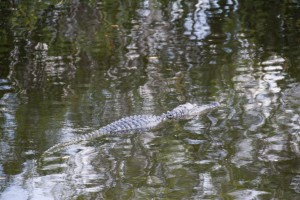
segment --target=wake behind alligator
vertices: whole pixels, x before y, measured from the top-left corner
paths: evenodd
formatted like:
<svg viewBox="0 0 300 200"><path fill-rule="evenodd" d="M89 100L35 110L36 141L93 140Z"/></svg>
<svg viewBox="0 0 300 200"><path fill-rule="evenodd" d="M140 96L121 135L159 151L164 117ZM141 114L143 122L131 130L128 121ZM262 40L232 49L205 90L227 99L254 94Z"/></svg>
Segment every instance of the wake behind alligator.
<svg viewBox="0 0 300 200"><path fill-rule="evenodd" d="M210 111L215 108L219 107L220 105L217 101L209 104L200 106L196 104L187 103L180 105L172 110L165 113L159 116L153 115L136 115L128 117L123 118L109 124L97 130L92 132L85 135L80 136L76 138L71 141L59 143L53 146L44 152L43 155L52 153L64 147L83 141L89 140L106 135L112 134L116 134L124 132L139 131L143 130L148 130L156 127L163 122L168 120L172 120L189 119L195 116L201 115Z"/></svg>

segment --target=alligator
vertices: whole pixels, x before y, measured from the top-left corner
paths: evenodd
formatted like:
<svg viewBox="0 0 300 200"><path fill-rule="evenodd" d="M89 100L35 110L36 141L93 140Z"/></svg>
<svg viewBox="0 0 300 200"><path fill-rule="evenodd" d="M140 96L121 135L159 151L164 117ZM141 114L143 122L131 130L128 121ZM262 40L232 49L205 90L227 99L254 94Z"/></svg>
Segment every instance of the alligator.
<svg viewBox="0 0 300 200"><path fill-rule="evenodd" d="M46 154L53 152L57 149L59 149L79 142L88 140L99 137L104 135L121 133L135 131L145 131L156 127L164 121L171 120L190 119L196 116L201 115L210 111L215 108L219 107L221 105L217 102L213 102L205 105L198 106L197 104L186 103L178 106L172 110L162 114L160 116L154 115L136 115L122 118L103 127L90 133L80 136L76 138L71 141L63 142L57 144L53 146L43 153Z"/></svg>

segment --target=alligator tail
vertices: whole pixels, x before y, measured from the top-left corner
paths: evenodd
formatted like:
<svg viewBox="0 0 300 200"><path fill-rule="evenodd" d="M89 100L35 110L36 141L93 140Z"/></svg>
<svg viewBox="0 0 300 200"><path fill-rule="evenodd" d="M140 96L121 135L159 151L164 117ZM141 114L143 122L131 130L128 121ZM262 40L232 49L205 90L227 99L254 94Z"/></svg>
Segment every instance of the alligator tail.
<svg viewBox="0 0 300 200"><path fill-rule="evenodd" d="M107 134L103 129L99 129L99 130L94 131L90 133L80 136L70 141L64 142L59 143L46 150L43 154L44 155L50 154L64 148L73 144L79 143L79 142L92 139L95 138L100 137Z"/></svg>

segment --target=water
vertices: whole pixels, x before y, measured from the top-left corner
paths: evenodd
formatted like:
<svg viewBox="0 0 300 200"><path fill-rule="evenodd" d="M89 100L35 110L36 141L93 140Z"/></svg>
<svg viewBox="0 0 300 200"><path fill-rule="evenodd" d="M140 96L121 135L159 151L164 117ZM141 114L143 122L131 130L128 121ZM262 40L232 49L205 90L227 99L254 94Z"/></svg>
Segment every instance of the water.
<svg viewBox="0 0 300 200"><path fill-rule="evenodd" d="M240 1L232 0L216 1L212 0L200 1L54 1L12 1L0 2L0 183L0 199L208 199L298 199L300 195L300 168L299 127L300 122L299 29L299 11L300 5L298 1ZM154 130L103 137L92 141L80 142L45 157L41 156L46 149L62 141L68 141L79 135L86 134L120 118L136 114L160 114L186 102L205 104L217 100L222 106L209 114L191 120L166 123Z"/></svg>

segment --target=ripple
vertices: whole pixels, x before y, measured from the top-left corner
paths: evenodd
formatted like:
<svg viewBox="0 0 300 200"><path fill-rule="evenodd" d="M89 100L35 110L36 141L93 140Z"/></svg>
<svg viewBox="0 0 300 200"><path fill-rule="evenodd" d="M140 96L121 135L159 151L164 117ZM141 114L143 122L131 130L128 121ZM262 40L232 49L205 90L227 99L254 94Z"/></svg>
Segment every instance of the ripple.
<svg viewBox="0 0 300 200"><path fill-rule="evenodd" d="M282 71L283 69L283 67L279 65L269 65L271 66L266 66L262 69L265 71L271 72L272 71Z"/></svg>
<svg viewBox="0 0 300 200"><path fill-rule="evenodd" d="M231 160L232 164L233 163L239 168L242 166L252 163L254 160L253 156L254 152L254 148L252 142L254 142L250 139L244 139L240 141L236 144L236 151L237 151Z"/></svg>
<svg viewBox="0 0 300 200"><path fill-rule="evenodd" d="M5 91L6 92L11 91L15 88L11 85L10 86L10 81L7 79L0 79L0 91Z"/></svg>
<svg viewBox="0 0 300 200"><path fill-rule="evenodd" d="M200 174L199 175L199 181L198 185L194 187L194 191L195 189L197 192L197 197L203 199L209 198L209 199L217 195L217 191L213 183L212 177L210 173L202 173Z"/></svg>
<svg viewBox="0 0 300 200"><path fill-rule="evenodd" d="M203 134L205 130L206 126L203 124L199 122L195 119L191 121L189 121L189 122L185 124L184 129L195 134Z"/></svg>
<svg viewBox="0 0 300 200"><path fill-rule="evenodd" d="M172 4L171 9L172 10L171 13L172 18L171 21L174 22L176 20L180 19L182 16L184 12L183 8L182 10L182 4L181 6L180 2L176 2L176 1L172 3L170 4Z"/></svg>
<svg viewBox="0 0 300 200"><path fill-rule="evenodd" d="M210 7L210 6L209 2L205 1L199 1L199 2L196 6L196 10L192 13L188 14L185 20L184 25L185 30L184 35L185 35L189 36L190 40L200 40L204 39L207 35L209 35L211 31L208 22L208 18L206 12Z"/></svg>
<svg viewBox="0 0 300 200"><path fill-rule="evenodd" d="M277 135L275 136L269 137L262 140L263 142L262 148L259 151L259 157L258 155L259 160L264 161L270 161L275 162L282 161L291 160L295 158L295 155L290 154L289 148L287 145L287 143L289 143L288 139L283 135Z"/></svg>
<svg viewBox="0 0 300 200"><path fill-rule="evenodd" d="M46 43L38 42L34 48L36 49L34 50L41 51L47 51L49 47L48 46Z"/></svg>
<svg viewBox="0 0 300 200"><path fill-rule="evenodd" d="M296 154L298 158L299 156L300 158L300 145L299 147L300 141L300 133L298 132L294 132L296 133L292 133L291 136L291 140L290 145L291 143L291 148L292 152Z"/></svg>
<svg viewBox="0 0 300 200"><path fill-rule="evenodd" d="M0 193L0 199L5 200L27 200L29 196L29 192L27 191L23 188L19 186L15 185L12 186L8 188L10 189L4 191L1 195Z"/></svg>
<svg viewBox="0 0 300 200"><path fill-rule="evenodd" d="M48 165L43 167L43 168L40 169L43 171L57 171L58 169L61 170L63 168L65 168L69 166L65 163L61 163L63 164L48 164Z"/></svg>
<svg viewBox="0 0 300 200"><path fill-rule="evenodd" d="M261 191L246 189L244 190L240 190L229 193L230 195L236 199L251 200L256 199L260 199L259 196L262 195L270 194L269 192Z"/></svg>
<svg viewBox="0 0 300 200"><path fill-rule="evenodd" d="M260 127L265 124L265 118L260 112L254 111L247 111L247 112L243 117L243 125L245 125L251 131L255 131Z"/></svg>
<svg viewBox="0 0 300 200"><path fill-rule="evenodd" d="M161 177L155 176L148 176L147 179L147 184L153 186L158 186L163 184L163 179Z"/></svg>
<svg viewBox="0 0 300 200"><path fill-rule="evenodd" d="M186 138L185 140L188 144L195 145L204 144L202 143L207 142L205 140L201 140L193 139Z"/></svg>
<svg viewBox="0 0 300 200"><path fill-rule="evenodd" d="M32 192L34 196L39 196L39 193L47 194L48 191L55 190L56 192L55 196L60 196L62 195L66 198L73 196L79 192L82 193L97 192L101 191L106 184L104 183L107 179L103 168L96 169L93 163L95 160L97 154L97 150L92 147L81 147L79 152L77 152L73 155L68 156L67 161L65 155L63 160L62 157L54 156L50 156L45 158L40 170L43 174L47 175L37 177L32 179L32 182L39 186ZM75 186L76 190L70 190L70 188ZM99 182L103 182L100 185Z"/></svg>
<svg viewBox="0 0 300 200"><path fill-rule="evenodd" d="M287 61L282 57L277 55L273 55L273 56L268 57L266 60L261 62L261 65L270 65L281 64Z"/></svg>
<svg viewBox="0 0 300 200"><path fill-rule="evenodd" d="M300 104L300 84L298 83L294 83L290 85L290 88L285 91L284 101L289 103L295 106L299 106Z"/></svg>
<svg viewBox="0 0 300 200"><path fill-rule="evenodd" d="M290 186L291 189L295 191L295 192L300 194L300 175L296 175L292 180Z"/></svg>

